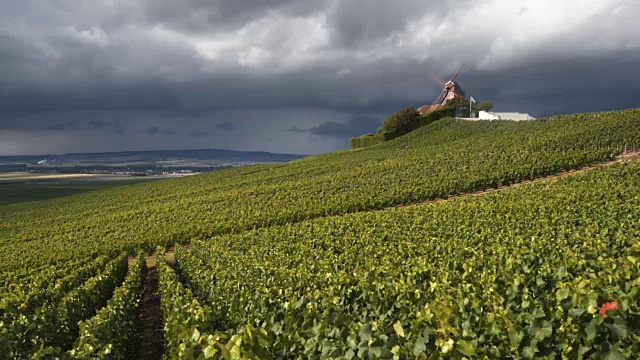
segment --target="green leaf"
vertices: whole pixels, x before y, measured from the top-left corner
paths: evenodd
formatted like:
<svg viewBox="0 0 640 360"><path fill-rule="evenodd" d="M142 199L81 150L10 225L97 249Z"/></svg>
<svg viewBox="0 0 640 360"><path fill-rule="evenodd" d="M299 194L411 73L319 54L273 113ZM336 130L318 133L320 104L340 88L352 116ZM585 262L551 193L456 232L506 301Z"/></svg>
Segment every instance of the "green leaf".
<svg viewBox="0 0 640 360"><path fill-rule="evenodd" d="M577 318L579 317L587 311L585 309L575 308L570 310L569 309L568 315L573 318Z"/></svg>
<svg viewBox="0 0 640 360"><path fill-rule="evenodd" d="M524 338L524 334L516 329L512 328L508 330L508 336L512 347L517 348L520 344L523 338Z"/></svg>
<svg viewBox="0 0 640 360"><path fill-rule="evenodd" d="M564 267L560 267L557 271L557 276L559 280L561 280L566 276L567 272L567 271L566 267L562 266Z"/></svg>
<svg viewBox="0 0 640 360"><path fill-rule="evenodd" d="M372 338L371 333L372 329L372 325L369 321L368 323L363 324L360 329L359 334L360 338L365 341L369 341Z"/></svg>
<svg viewBox="0 0 640 360"><path fill-rule="evenodd" d="M629 334L627 322L623 318L617 317L614 320L613 324L608 323L604 323L605 326L610 329L614 336L614 339L617 341L623 340L627 338Z"/></svg>
<svg viewBox="0 0 640 360"><path fill-rule="evenodd" d="M553 332L553 329L550 322L548 321L537 320L530 326L529 333L534 336L538 340L543 340L546 338L551 336Z"/></svg>
<svg viewBox="0 0 640 360"><path fill-rule="evenodd" d="M214 344L209 344L203 349L203 353L205 357L206 358L210 358L214 356L218 351L218 350Z"/></svg>
<svg viewBox="0 0 640 360"><path fill-rule="evenodd" d="M350 360L355 356L354 351L352 349L348 349L350 350L347 350L344 357L346 358L344 359Z"/></svg>
<svg viewBox="0 0 640 360"><path fill-rule="evenodd" d="M194 341L198 341L200 337L200 331L196 328L195 327L192 335L191 338Z"/></svg>
<svg viewBox="0 0 640 360"><path fill-rule="evenodd" d="M561 301L569 297L570 293L568 289L564 288L557 290L556 295L556 299L559 301Z"/></svg>
<svg viewBox="0 0 640 360"><path fill-rule="evenodd" d="M382 348L378 346L374 347L369 348L369 352L374 355L376 356L374 357L380 357L382 354Z"/></svg>
<svg viewBox="0 0 640 360"><path fill-rule="evenodd" d="M396 345L394 347L393 345L393 349L392 347L391 353L397 356L399 355L401 350L400 346Z"/></svg>
<svg viewBox="0 0 640 360"><path fill-rule="evenodd" d="M597 321L598 320L594 319L585 327L586 338L587 336L587 341L591 342L595 339L597 332Z"/></svg>
<svg viewBox="0 0 640 360"><path fill-rule="evenodd" d="M404 330L401 323L400 322L396 322L393 326L394 329L397 335L404 338L405 336Z"/></svg>
<svg viewBox="0 0 640 360"><path fill-rule="evenodd" d="M604 354L603 355L602 359L605 360L626 360L626 359L625 355L621 353L618 349L619 348L612 348L612 349Z"/></svg>
<svg viewBox="0 0 640 360"><path fill-rule="evenodd" d="M458 340L456 344L456 350L457 350L461 353L466 356L471 356L475 355L475 349L473 343L469 341L465 340Z"/></svg>
<svg viewBox="0 0 640 360"><path fill-rule="evenodd" d="M530 347L525 347L522 351L522 356L526 358L527 359L533 359L535 355L535 351Z"/></svg>
<svg viewBox="0 0 640 360"><path fill-rule="evenodd" d="M420 336L416 341L416 342L413 349L413 353L416 357L417 356L425 352L427 348L426 347L426 340L424 337Z"/></svg>
<svg viewBox="0 0 640 360"><path fill-rule="evenodd" d="M592 348L587 346L585 346L581 344L578 348L578 356L582 359L584 355L591 351Z"/></svg>
<svg viewBox="0 0 640 360"><path fill-rule="evenodd" d="M551 337L553 330L551 326L549 325L546 326L541 328L536 331L535 338L539 340L543 340L548 337Z"/></svg>

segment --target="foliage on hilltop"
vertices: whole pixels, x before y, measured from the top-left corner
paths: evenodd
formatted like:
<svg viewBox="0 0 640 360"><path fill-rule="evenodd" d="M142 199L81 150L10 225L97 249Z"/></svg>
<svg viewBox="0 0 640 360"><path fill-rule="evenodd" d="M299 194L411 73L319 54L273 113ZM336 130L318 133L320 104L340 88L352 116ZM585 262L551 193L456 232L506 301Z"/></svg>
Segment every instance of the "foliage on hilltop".
<svg viewBox="0 0 640 360"><path fill-rule="evenodd" d="M357 137L351 139L351 149L355 149L364 148L391 140L403 135L407 134L421 127L428 125L437 120L447 117L453 117L455 113L453 107L444 106L429 114L421 115L412 107L401 110L393 114L384 122L379 130L374 134L367 134Z"/></svg>
<svg viewBox="0 0 640 360"><path fill-rule="evenodd" d="M480 111L490 111L493 107L493 102L491 101L485 101L481 102L475 103L472 105L473 110L477 112Z"/></svg>
<svg viewBox="0 0 640 360"><path fill-rule="evenodd" d="M394 139L398 137L409 133L417 129L430 124L438 120L448 117L469 117L469 112L468 103L462 98L456 98L445 105L428 114L421 115L412 107L405 108L389 116L375 134L367 134L357 137L351 139L351 149L357 149L371 146ZM484 106L489 108L493 105L486 104Z"/></svg>
<svg viewBox="0 0 640 360"><path fill-rule="evenodd" d="M386 140L392 139L405 134L416 129L418 127L420 115L413 107L408 107L393 114L384 121L379 131Z"/></svg>
<svg viewBox="0 0 640 360"><path fill-rule="evenodd" d="M358 149L368 147L385 142L406 134L440 119L448 117L460 117L462 118L471 116L468 100L462 97L457 97L449 102L445 105L428 114L421 115L412 107L405 108L389 116L375 134L366 134L359 137L350 138L351 149ZM474 103L470 109L476 112L481 111L488 111L494 107L492 101L483 101L485 102Z"/></svg>

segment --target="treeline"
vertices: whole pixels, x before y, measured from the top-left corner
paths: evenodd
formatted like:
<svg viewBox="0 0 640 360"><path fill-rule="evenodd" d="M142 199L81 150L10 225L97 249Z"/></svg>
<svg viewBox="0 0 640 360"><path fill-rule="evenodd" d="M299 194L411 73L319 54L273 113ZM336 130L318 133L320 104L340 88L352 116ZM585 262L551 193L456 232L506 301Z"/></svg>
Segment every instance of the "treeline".
<svg viewBox="0 0 640 360"><path fill-rule="evenodd" d="M0 173L5 172L23 172L28 171L28 166L25 164L0 164Z"/></svg>

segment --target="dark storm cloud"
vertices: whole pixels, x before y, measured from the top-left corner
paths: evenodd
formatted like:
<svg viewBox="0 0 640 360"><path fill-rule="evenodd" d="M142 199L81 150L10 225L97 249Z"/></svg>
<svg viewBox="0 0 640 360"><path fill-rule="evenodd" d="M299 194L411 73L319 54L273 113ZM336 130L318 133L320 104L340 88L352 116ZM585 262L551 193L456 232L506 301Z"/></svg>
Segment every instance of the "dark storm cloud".
<svg viewBox="0 0 640 360"><path fill-rule="evenodd" d="M431 103L440 89L428 76L433 73L446 78L462 61L468 64L459 80L464 90L478 100L493 100L497 110L522 111L540 115L638 106L640 75L640 39L635 35L640 5L631 0L541 1L515 0L456 1L310 0L223 0L214 2L154 0L78 2L74 0L8 0L0 14L0 129L44 130L70 134L76 131L93 131L97 135L141 136L131 143L138 147L162 139L169 146L183 146L180 137L192 137L193 130L214 129L207 137L220 133L240 145L262 149L279 143L285 153L296 131L319 137L341 139L375 130L374 122L354 119L355 114L369 114L383 118L401 108ZM293 111L297 109L318 113L311 119L304 115L277 124L275 117L262 127L260 136L249 139L264 112ZM249 110L254 116L241 124L236 120ZM308 142L307 146L325 150L326 144ZM211 117L224 112L226 117Z"/></svg>
<svg viewBox="0 0 640 360"><path fill-rule="evenodd" d="M150 135L157 135L160 131L160 129L158 127L154 126L150 127L149 127L144 130L144 133Z"/></svg>
<svg viewBox="0 0 640 360"><path fill-rule="evenodd" d="M176 130L172 128L160 128L156 126L152 126L145 128L143 131L144 134L154 136L158 135L171 136L175 134L176 134Z"/></svg>
<svg viewBox="0 0 640 360"><path fill-rule="evenodd" d="M57 123L55 124L48 125L44 128L48 130L60 131L65 130L67 126L64 124Z"/></svg>
<svg viewBox="0 0 640 360"><path fill-rule="evenodd" d="M147 0L141 2L142 7L146 20L152 23L161 24L190 33L203 33L242 26L246 23L274 12L280 12L289 15L305 15L320 8L321 1L315 0L302 1L290 0L221 0L214 2L195 0L188 0L179 2L167 0Z"/></svg>
<svg viewBox="0 0 640 360"><path fill-rule="evenodd" d="M119 119L106 119L94 119L87 122L90 128L110 131L120 135L124 135L127 131L127 124L123 121ZM83 127L82 123L77 121L69 122L69 126L74 127Z"/></svg>
<svg viewBox="0 0 640 360"><path fill-rule="evenodd" d="M113 122L112 131L119 135L124 135L127 131L127 125L123 122L119 120L114 120Z"/></svg>
<svg viewBox="0 0 640 360"><path fill-rule="evenodd" d="M166 136L171 136L176 134L176 130L172 128L165 128L161 130L161 133Z"/></svg>
<svg viewBox="0 0 640 360"><path fill-rule="evenodd" d="M334 121L328 121L311 128L299 128L295 125L288 129L289 132L306 133L317 136L326 136L346 139L362 135L362 134L375 132L380 126L382 122L379 118L368 116L355 116L346 123L342 123Z"/></svg>
<svg viewBox="0 0 640 360"><path fill-rule="evenodd" d="M232 123L228 121L225 121L214 125L214 128L223 130L228 131L232 131L236 130L236 126Z"/></svg>
<svg viewBox="0 0 640 360"><path fill-rule="evenodd" d="M337 1L331 8L328 22L337 43L345 47L358 47L367 46L373 43L387 40L396 41L400 40L402 33L412 21L422 18L427 14L431 16L424 20L431 21L431 17L444 16L448 10L453 4L441 1L417 0L405 0L400 3L394 1L368 0L352 0L350 1ZM468 1L457 1L454 6L459 7L467 6Z"/></svg>
<svg viewBox="0 0 640 360"><path fill-rule="evenodd" d="M101 129L106 127L112 125L112 123L111 121L107 121L100 119L96 119L98 120L90 120L88 123L90 126L94 128Z"/></svg>
<svg viewBox="0 0 640 360"><path fill-rule="evenodd" d="M200 129L193 129L187 133L188 137L192 138L207 137L208 135L208 133L207 132Z"/></svg>

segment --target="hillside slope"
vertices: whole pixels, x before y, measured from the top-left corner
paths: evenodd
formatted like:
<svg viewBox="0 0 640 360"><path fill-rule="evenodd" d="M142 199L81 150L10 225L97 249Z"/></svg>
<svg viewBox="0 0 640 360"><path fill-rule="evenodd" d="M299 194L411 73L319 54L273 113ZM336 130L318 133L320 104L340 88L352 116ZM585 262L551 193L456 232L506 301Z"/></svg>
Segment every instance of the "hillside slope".
<svg viewBox="0 0 640 360"><path fill-rule="evenodd" d="M424 353L435 359L490 358L582 359L585 353L600 352L592 359L635 358L640 352L640 280L640 197L636 196L640 180L640 162L613 165L547 183L528 184L482 196L312 220L207 239L176 250L179 273L186 277L195 295L213 311L216 327L201 327L203 332L218 333L224 329L228 337L244 332L247 323L265 330L262 346L274 359L287 352L307 358L339 358L342 354L359 353L358 358L412 358ZM598 312L601 304L616 300L618 311L608 314L605 321Z"/></svg>
<svg viewBox="0 0 640 360"><path fill-rule="evenodd" d="M35 203L11 205L0 209L0 240L7 260L0 269L12 269L27 264L35 265L72 257L133 249L142 246L149 248L211 236L323 216L340 214L426 200L533 178L612 159L626 147L636 147L640 142L640 110L632 110L567 116L528 122L472 122L444 119L387 143L354 152L342 151L306 158L281 165L260 165L216 172L198 176L95 192Z"/></svg>

